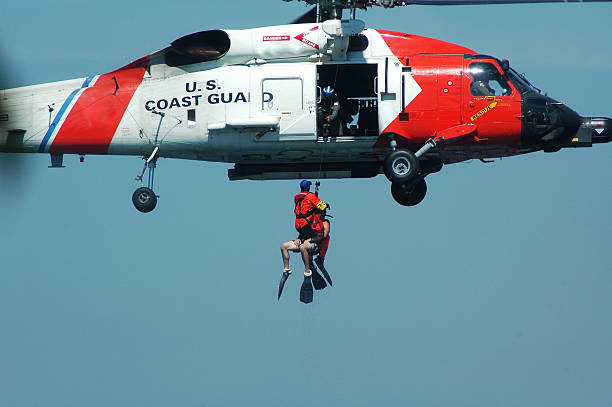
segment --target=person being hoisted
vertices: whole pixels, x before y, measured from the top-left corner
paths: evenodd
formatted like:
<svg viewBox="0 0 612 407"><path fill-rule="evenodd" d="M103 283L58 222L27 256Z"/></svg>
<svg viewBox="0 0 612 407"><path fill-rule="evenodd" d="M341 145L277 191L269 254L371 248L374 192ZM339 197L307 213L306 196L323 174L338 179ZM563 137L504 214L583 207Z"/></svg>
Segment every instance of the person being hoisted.
<svg viewBox="0 0 612 407"><path fill-rule="evenodd" d="M295 228L298 232L298 238L292 241L285 242L281 246L281 250L284 268L279 287L278 298L280 299L284 285L287 279L292 272L289 266L289 251L300 252L305 266L304 279L300 293L300 301L307 303L312 301L313 293L313 289L311 280L312 274L310 267L310 259L312 254L318 251L318 244L311 239L323 233L323 222L321 222L320 213L326 210L328 205L323 201L318 198L316 194L310 192L311 182L303 179L300 183L301 192L294 197Z"/></svg>
<svg viewBox="0 0 612 407"><path fill-rule="evenodd" d="M321 215L321 221L323 225L323 231L320 237L319 249L318 256L313 260L316 264L331 287L332 283L331 277L327 271L324 265L325 257L326 256L330 241L330 222L328 218L333 216L327 214L327 210L324 210ZM326 209L331 209L328 203L328 208Z"/></svg>
<svg viewBox="0 0 612 407"><path fill-rule="evenodd" d="M327 214L327 210L332 209L328 202L328 208L320 213L318 213L314 216L319 216L323 227L322 233L311 239L317 244L317 251L314 253L310 253L310 263L312 275L312 282L315 290L321 290L327 287L327 282L331 287L332 283L331 277L324 266L324 262L330 239L330 221L326 217L333 217ZM323 275L319 274L315 265L316 264ZM319 257L314 258L315 254Z"/></svg>

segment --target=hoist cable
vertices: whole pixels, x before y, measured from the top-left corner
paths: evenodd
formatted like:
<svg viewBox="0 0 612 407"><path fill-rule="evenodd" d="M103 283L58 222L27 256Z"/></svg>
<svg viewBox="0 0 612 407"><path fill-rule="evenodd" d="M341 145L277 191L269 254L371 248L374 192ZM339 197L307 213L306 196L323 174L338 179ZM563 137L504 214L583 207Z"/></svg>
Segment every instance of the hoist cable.
<svg viewBox="0 0 612 407"><path fill-rule="evenodd" d="M318 174L317 178L317 182L319 182L321 177L322 169L323 157L326 151L324 146L320 155L320 160ZM337 83L337 79L339 71L339 67L340 66L336 65L336 70L335 72L333 84L333 88L336 92L336 96L339 101L338 91L336 88ZM336 120L340 120L339 116ZM325 143L327 141L323 140L324 144Z"/></svg>

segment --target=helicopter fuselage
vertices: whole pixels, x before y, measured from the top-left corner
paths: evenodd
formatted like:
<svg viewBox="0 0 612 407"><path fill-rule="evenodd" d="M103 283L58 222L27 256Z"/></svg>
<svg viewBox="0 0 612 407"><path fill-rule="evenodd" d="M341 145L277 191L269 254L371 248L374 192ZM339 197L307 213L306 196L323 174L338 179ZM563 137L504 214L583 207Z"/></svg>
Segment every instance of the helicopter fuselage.
<svg viewBox="0 0 612 407"><path fill-rule="evenodd" d="M432 140L436 141L418 157L421 162L433 162L440 166L465 160L495 158L541 150L552 151L571 146L587 146L612 139L609 119L585 119L563 104L540 94L525 78L509 67L508 63L455 44L409 34L361 28L350 36L332 33L326 23L299 24L234 31L213 30L192 34L173 42L171 46L112 72L74 80L0 91L0 151L46 153L57 159L65 154L109 154L165 157L235 163L229 179L259 179L300 178L317 173L320 178L367 177L379 174L386 156L396 148L415 152ZM332 134L325 130L322 93L324 87L331 87L342 110L338 130Z"/></svg>

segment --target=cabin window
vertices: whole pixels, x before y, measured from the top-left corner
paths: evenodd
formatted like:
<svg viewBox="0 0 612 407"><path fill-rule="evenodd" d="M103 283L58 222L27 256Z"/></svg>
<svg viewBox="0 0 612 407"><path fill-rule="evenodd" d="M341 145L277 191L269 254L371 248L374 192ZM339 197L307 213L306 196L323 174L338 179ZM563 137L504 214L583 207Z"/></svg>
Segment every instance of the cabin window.
<svg viewBox="0 0 612 407"><path fill-rule="evenodd" d="M477 62L469 64L468 72L472 78L472 82L470 86L470 91L473 96L508 96L512 94L512 90L507 81L503 77L492 63Z"/></svg>
<svg viewBox="0 0 612 407"><path fill-rule="evenodd" d="M196 113L195 109L191 109L187 110L187 118L188 126L195 126L196 120Z"/></svg>
<svg viewBox="0 0 612 407"><path fill-rule="evenodd" d="M284 114L295 114L303 110L303 82L301 78L265 78L262 83L262 111Z"/></svg>

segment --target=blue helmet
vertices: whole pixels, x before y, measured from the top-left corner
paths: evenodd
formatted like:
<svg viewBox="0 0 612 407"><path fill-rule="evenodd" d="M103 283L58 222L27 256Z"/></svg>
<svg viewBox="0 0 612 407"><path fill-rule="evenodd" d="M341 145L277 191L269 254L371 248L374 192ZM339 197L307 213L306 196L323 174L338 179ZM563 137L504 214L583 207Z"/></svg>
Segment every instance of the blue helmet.
<svg viewBox="0 0 612 407"><path fill-rule="evenodd" d="M322 97L325 98L331 98L334 94L334 89L330 86L328 86L322 89Z"/></svg>
<svg viewBox="0 0 612 407"><path fill-rule="evenodd" d="M300 186L301 190L309 190L312 184L311 181L307 180L303 180L300 182Z"/></svg>

